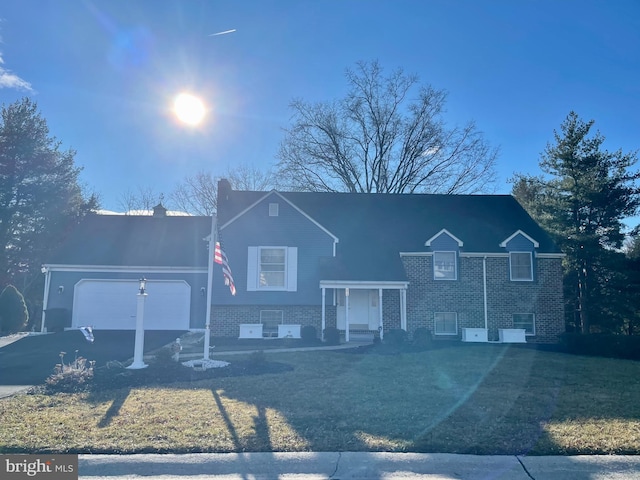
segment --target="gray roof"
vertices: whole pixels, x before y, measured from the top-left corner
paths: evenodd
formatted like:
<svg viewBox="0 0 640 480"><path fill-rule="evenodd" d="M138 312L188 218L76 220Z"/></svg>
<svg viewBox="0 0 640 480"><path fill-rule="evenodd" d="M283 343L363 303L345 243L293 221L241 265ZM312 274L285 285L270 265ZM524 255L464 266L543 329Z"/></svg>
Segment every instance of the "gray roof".
<svg viewBox="0 0 640 480"><path fill-rule="evenodd" d="M208 245L204 239L211 233L211 217L195 216L172 216L162 217L111 215L101 215L91 214L84 218L78 226L68 234L66 239L50 256L48 263L53 264L76 265L141 266L166 267L207 267L207 257Z"/></svg>
<svg viewBox="0 0 640 480"><path fill-rule="evenodd" d="M283 196L332 233L339 238L336 258L327 258L323 265L322 279L336 280L407 281L398 252L424 252L429 250L424 243L444 228L463 242L460 252L491 253L504 253L505 249L498 245L520 229L539 243L538 253L560 253L559 249L544 230L534 221L511 195L442 195L420 194L371 194L292 192L280 192ZM267 192L230 191L223 205L219 205L219 221L222 225L263 197Z"/></svg>

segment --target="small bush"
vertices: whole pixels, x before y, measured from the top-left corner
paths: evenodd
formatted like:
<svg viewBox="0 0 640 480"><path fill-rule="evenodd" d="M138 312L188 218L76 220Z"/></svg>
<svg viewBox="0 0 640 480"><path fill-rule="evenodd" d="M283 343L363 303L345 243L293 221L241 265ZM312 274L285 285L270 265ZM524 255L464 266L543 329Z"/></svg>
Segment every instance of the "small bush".
<svg viewBox="0 0 640 480"><path fill-rule="evenodd" d="M325 342L329 345L340 345L340 332L337 328L333 327L327 327L324 331L324 336Z"/></svg>
<svg viewBox="0 0 640 480"><path fill-rule="evenodd" d="M432 332L428 329L424 327L419 327L413 332L412 342L415 347L422 348L428 348L431 344L433 339L432 336Z"/></svg>
<svg viewBox="0 0 640 480"><path fill-rule="evenodd" d="M635 336L612 334L591 334L565 333L560 336L561 343L565 350L569 353L580 355L600 356L604 357L628 359L640 360L640 336Z"/></svg>
<svg viewBox="0 0 640 480"><path fill-rule="evenodd" d="M0 295L0 331L14 333L22 331L27 325L29 318L27 307L25 303L23 295L12 285L7 285Z"/></svg>
<svg viewBox="0 0 640 480"><path fill-rule="evenodd" d="M390 329L389 331L385 332L384 337L384 343L396 347L401 347L407 342L408 336L407 332L403 329Z"/></svg>
<svg viewBox="0 0 640 480"><path fill-rule="evenodd" d="M71 310L64 308L53 308L45 310L45 326L49 332L59 332L64 331L65 326L70 328L72 319Z"/></svg>
<svg viewBox="0 0 640 480"><path fill-rule="evenodd" d="M54 367L54 373L46 379L46 391L49 393L71 393L85 390L89 385L94 376L94 361L88 362L84 357L78 357L76 352L76 356L73 362L65 364L64 360L65 352L60 353L61 362Z"/></svg>
<svg viewBox="0 0 640 480"><path fill-rule="evenodd" d="M177 362L173 358L174 354L170 347L163 347L155 352L154 360L153 364L160 366L166 366L173 365Z"/></svg>
<svg viewBox="0 0 640 480"><path fill-rule="evenodd" d="M267 358L265 353L262 349L258 351L255 351L250 354L247 361L247 365L251 368L259 368L264 366L267 362Z"/></svg>
<svg viewBox="0 0 640 480"><path fill-rule="evenodd" d="M315 327L311 325L306 325L301 328L301 338L304 343L314 343L317 339L317 331Z"/></svg>

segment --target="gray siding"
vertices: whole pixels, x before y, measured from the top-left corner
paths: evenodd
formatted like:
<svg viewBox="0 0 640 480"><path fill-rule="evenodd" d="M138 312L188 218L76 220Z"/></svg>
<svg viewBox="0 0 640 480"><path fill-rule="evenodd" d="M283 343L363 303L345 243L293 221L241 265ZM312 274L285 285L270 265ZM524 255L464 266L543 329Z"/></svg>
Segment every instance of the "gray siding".
<svg viewBox="0 0 640 480"><path fill-rule="evenodd" d="M333 239L329 235L277 195L272 194L220 231L220 239L233 273L237 293L235 297L230 294L228 288L224 284L220 267L214 268L214 305L321 305L319 266L322 258L333 256ZM280 246L298 247L297 292L264 291L247 291L247 266L248 246ZM279 203L279 215L273 217L269 217L269 203Z"/></svg>

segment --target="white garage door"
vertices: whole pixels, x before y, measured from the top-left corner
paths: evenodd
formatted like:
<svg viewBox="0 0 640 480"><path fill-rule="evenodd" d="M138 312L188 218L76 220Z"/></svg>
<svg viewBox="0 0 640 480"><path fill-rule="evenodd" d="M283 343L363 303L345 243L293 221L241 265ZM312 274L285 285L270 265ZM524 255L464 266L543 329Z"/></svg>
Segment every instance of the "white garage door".
<svg viewBox="0 0 640 480"><path fill-rule="evenodd" d="M74 290L74 301L72 318L73 326L92 326L96 329L123 330L135 329L139 282L127 280L88 280L80 280ZM148 281L146 285L147 296L145 301L144 322L144 330L185 330L189 328L190 308L190 286L184 281Z"/></svg>

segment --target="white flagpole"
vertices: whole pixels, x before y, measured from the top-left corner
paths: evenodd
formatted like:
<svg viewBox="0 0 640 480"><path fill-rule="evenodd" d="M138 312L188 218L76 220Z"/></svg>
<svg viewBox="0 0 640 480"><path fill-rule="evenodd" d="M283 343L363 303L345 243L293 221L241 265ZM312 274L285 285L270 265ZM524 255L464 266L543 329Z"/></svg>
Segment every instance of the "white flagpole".
<svg viewBox="0 0 640 480"><path fill-rule="evenodd" d="M215 251L215 241L216 219L215 215L212 215L212 222L211 233L209 238L208 261L207 297L205 328L204 348L203 357L205 361L210 359L210 332L211 311L212 295L213 273L213 267Z"/></svg>

